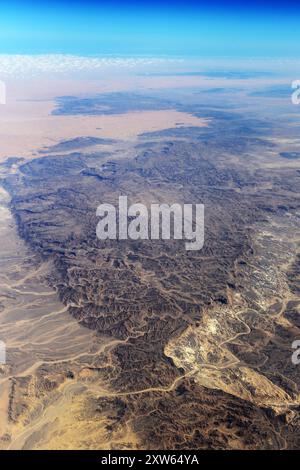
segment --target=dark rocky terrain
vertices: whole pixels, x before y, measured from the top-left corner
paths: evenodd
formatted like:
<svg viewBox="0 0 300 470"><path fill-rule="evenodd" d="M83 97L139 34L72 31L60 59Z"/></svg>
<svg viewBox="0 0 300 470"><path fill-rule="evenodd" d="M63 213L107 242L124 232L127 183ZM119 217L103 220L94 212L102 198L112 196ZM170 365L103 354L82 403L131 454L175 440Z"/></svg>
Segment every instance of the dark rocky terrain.
<svg viewBox="0 0 300 470"><path fill-rule="evenodd" d="M107 94L94 99L60 98L56 113L69 114L115 113L143 109L166 109L171 106L211 120L208 128L178 128L141 135L138 142L118 144L117 153L112 140L103 152L84 149L97 144L98 140L78 138L75 142L65 142L42 151L44 155L25 163L13 160L18 169L8 175L3 183L12 196L11 206L21 235L41 259L51 260L54 267L49 280L72 315L82 324L104 336L117 340L115 347L94 358L90 367L94 384L104 383L110 393L95 395L92 401L96 413L105 413L111 418L106 430L108 442L126 426L138 436L140 447L174 449L264 449L299 448L300 442L300 368L292 364L292 341L300 338L299 229L300 167L296 167L298 151L290 152L279 140L289 132L292 140L294 131L263 116L191 102L188 98L176 101L174 97L161 101L155 97L120 94ZM186 251L181 241L99 241L96 236L96 207L103 202L117 204L119 195L128 195L130 202L205 203L205 242L202 251Z"/></svg>

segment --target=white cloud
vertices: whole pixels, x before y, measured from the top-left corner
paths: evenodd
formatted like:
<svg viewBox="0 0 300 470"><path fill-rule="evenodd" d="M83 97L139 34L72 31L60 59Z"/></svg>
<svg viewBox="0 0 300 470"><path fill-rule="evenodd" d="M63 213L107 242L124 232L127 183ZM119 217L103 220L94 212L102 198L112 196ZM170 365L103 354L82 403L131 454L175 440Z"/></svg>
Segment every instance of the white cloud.
<svg viewBox="0 0 300 470"><path fill-rule="evenodd" d="M111 57L88 57L71 55L57 54L33 55L8 55L0 54L0 76L12 76L16 77L31 76L35 76L40 74L52 72L57 73L66 74L70 72L82 71L84 72L101 70L107 68L114 68L118 67L131 69L138 67L160 65L179 61L175 59L155 58L133 58Z"/></svg>

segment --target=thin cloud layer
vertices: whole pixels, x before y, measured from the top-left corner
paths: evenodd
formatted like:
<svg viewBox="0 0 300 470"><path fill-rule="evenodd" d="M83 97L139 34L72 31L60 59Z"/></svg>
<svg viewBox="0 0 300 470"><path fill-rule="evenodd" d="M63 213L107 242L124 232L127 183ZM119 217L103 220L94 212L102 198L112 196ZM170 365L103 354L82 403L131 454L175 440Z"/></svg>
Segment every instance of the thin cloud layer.
<svg viewBox="0 0 300 470"><path fill-rule="evenodd" d="M8 55L0 54L0 76L13 76L17 77L24 76L34 76L45 73L57 73L66 74L70 72L84 72L107 69L108 68L128 68L128 69L146 66L152 66L166 64L172 62L180 62L176 59L158 58L153 57L137 58L103 57L88 57L71 55L57 54L33 55Z"/></svg>

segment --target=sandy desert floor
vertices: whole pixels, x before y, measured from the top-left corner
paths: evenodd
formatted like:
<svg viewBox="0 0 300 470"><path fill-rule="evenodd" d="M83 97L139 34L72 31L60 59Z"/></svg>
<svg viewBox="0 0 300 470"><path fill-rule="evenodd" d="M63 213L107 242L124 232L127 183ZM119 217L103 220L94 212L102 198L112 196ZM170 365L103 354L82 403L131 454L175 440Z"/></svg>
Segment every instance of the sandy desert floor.
<svg viewBox="0 0 300 470"><path fill-rule="evenodd" d="M135 353L131 355L129 339L137 339L146 324L143 317L138 321L134 311L131 322L123 322L130 335L104 337L101 329L97 332L83 327L67 311L69 307L88 310L79 292L89 281L88 274L79 275L69 289L79 293L77 298L68 297L64 304L59 300L57 292L51 288L54 260L45 262L24 243L17 233L16 222L11 213L9 195L0 188L0 340L5 341L7 349L7 364L0 366L0 449L127 449L143 447L139 432L145 428L132 426L136 415L150 421L148 436L152 436L152 415L165 406L166 400L172 400L167 422L176 422L177 416L169 417L183 409L173 404L181 397L182 379L196 396L198 404L208 389L222 391L225 410L241 398L261 417L260 407L268 406L280 414L283 409L289 417L289 407L299 406L299 393L291 398L287 392L259 373L241 365L243 359L239 358L245 350L258 368L270 367L272 372L283 352L276 350L283 345L287 364L287 378L297 374L290 363L289 341L279 335L289 333L292 327L284 317L287 309L299 307L299 298L290 292L284 273L295 263L299 238L290 239L296 223L295 216L264 218L265 224L252 225L257 237L251 236L259 260L237 259L232 270L233 278L251 281L255 289L254 293L241 280L239 288L249 303L241 303L241 294L226 286L229 306L216 304L205 310L201 322L196 315L195 320L182 336L166 343L165 354L174 361L181 375L174 375L171 369L164 383L136 385L127 389L128 376L124 373L125 387L110 387L109 379L130 368L116 359L114 349L122 346L135 371ZM11 157L22 157L28 160L39 156L45 163L43 149L77 137L89 137L121 139L123 148L115 154L116 161L128 144L132 161L136 158L136 145L139 134L173 128L214 127L216 121L173 109L128 112L123 114L78 116L52 115L56 96L83 92L85 83L74 83L66 90L66 83L45 89L37 87L36 91L19 88L10 91L6 105L0 108L0 163ZM186 142L187 147L178 139L178 147L167 149L169 159L164 157L165 143L157 143L159 151L155 158L168 175L177 168L167 193L182 187L180 176L185 175L188 189L198 161L199 182L206 173L208 184L203 187L216 192L216 201L227 201L225 215L238 204L242 186L245 200L255 195L266 200L279 178L261 180L268 169L286 171L288 179L300 161L278 158L279 150L298 150L298 141L276 150L266 145L257 151L258 139L244 150L249 165L244 176L245 161L236 150L245 137L242 133L232 135L228 152L224 152L223 138L227 131L218 134L214 151L199 143L201 139L193 139L193 146ZM261 356L253 360L252 347L257 349L254 332L259 313L251 310L254 294L261 302L257 308L267 312L262 323ZM201 416L207 422L206 413L209 407L206 402L201 412L186 412L191 421L190 432L183 431L185 446L194 438L194 416ZM180 295L180 301L194 299L179 289L177 282L169 291L163 286L159 293L173 298ZM219 177L231 164L236 171L232 173L238 184L236 188L219 181ZM270 447L284 448L289 442L276 431L270 430ZM269 344L274 362L269 365L264 352L264 338L272 339L276 330L279 337ZM138 278L158 286L152 270L143 277L143 271L137 263ZM280 179L280 195L287 206L286 199L295 197ZM258 188L245 184L257 169L261 170ZM151 184L151 189L157 197L157 180L162 187L165 182L158 171ZM51 155L44 172L51 179L56 177ZM215 283L215 261L207 257L207 271ZM163 79L146 79L144 84L158 86L164 87ZM111 91L118 88L95 87L95 82L87 92ZM169 86L187 85L189 78L176 79ZM20 181L25 181L25 192L33 182L22 178L13 180L17 189ZM18 178L18 165L11 164L10 176ZM39 212L43 194L43 186L36 212L29 210L35 216L48 210ZM214 160L218 162L214 185L211 176ZM238 448L243 444L230 438L229 447ZM157 318L163 319L160 301L157 306ZM7 177L8 168L3 164L0 176ZM147 178L137 187L143 191L148 183ZM152 399L153 403L147 412L142 407ZM119 311L116 310L116 323L120 324ZM179 425L187 423L184 413ZM102 151L105 144L92 146ZM72 176L70 192L74 191L74 180ZM289 382L296 388L297 377ZM38 217L30 222L38 227ZM230 117L235 125L234 108ZM191 163L187 157L195 151ZM247 425L241 423L241 429L247 431ZM202 154L207 156L201 160L196 158ZM33 185L34 197L39 196ZM246 120L244 128L252 124ZM124 269L117 266L115 273ZM182 161L180 152L187 158ZM30 190L24 197L25 204ZM127 286L131 295L132 285ZM197 182L195 188L202 186Z"/></svg>
<svg viewBox="0 0 300 470"><path fill-rule="evenodd" d="M8 208L9 196L2 188L0 194L0 260L1 265L0 286L0 339L6 341L7 365L0 365L0 448L8 449L37 448L100 448L102 432L101 422L105 421L105 417L95 420L88 415L87 403L91 398L90 388L96 388L88 383L89 376L88 367L91 361L117 342L97 336L95 332L79 325L67 312L67 307L60 302L55 291L48 287L46 280L49 270L49 264L39 262L18 236L13 218ZM46 381L57 380L61 382L55 393L51 393L51 387L43 391L45 373ZM31 388L36 381L41 381L40 395L31 393ZM27 407L25 420L18 420L16 416ZM80 368L80 373L75 378L69 371ZM101 394L99 383L94 392ZM132 434L129 441L134 442Z"/></svg>
<svg viewBox="0 0 300 470"><path fill-rule="evenodd" d="M95 332L80 326L67 312L67 307L60 302L55 291L50 288L46 280L50 270L48 264L37 259L18 235L13 217L9 209L9 196L1 187L0 198L0 339L6 343L7 365L1 366L0 385L0 448L16 449L40 447L44 448L101 447L101 419L96 420L86 414L86 401L91 399L89 388L84 383L85 379L82 365L88 365L90 360L113 345L107 339L97 337ZM208 121L175 110L145 111L109 116L54 116L50 114L55 107L55 95L65 94L65 83L61 82L53 91L42 87L26 89L19 83L9 94L6 106L0 106L0 162L14 156L30 159L35 157L39 149L56 144L65 139L88 136L107 137L116 139L135 140L140 133L179 126L206 126ZM46 375L48 380L57 379L62 382L57 391L50 395L41 390L40 396L31 393L32 383ZM77 380L64 380L69 369L80 364L81 373ZM134 443L136 439L129 428L120 434L121 443L129 435L129 442ZM18 414L26 408L26 421L18 420ZM82 435L89 435L88 440L79 439L79 427ZM74 416L78 416L81 424L74 427ZM105 449L114 443L104 442ZM75 90L83 86L72 83ZM96 392L102 394L98 383Z"/></svg>
<svg viewBox="0 0 300 470"><path fill-rule="evenodd" d="M134 140L140 133L155 131L178 126L207 126L207 120L198 118L190 114L176 111L172 109L167 110L132 112L116 115L88 116L58 116L50 115L56 106L55 98L72 92L77 93L96 93L126 89L126 83L113 83L109 89L101 82L66 82L62 80L53 84L45 82L37 84L36 88L34 84L26 86L21 81L13 84L7 83L7 98L6 105L0 105L0 161L4 161L8 157L15 156L32 159L38 150L46 146L54 145L62 140L74 138L80 136L93 136L107 138Z"/></svg>

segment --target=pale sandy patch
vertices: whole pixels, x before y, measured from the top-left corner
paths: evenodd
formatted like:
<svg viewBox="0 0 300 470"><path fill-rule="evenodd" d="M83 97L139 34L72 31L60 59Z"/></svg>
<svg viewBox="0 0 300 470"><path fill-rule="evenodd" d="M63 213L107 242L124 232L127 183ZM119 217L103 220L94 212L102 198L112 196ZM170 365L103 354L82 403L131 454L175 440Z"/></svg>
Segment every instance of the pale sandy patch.
<svg viewBox="0 0 300 470"><path fill-rule="evenodd" d="M41 101L31 102L22 101L10 103L0 109L0 137L1 141L0 154L0 161L10 156L16 156L30 158L39 150L44 147L53 145L65 139L70 139L80 136L90 136L128 140L135 140L140 133L155 131L182 126L208 126L208 120L199 118L190 114L171 110L131 112L125 114L113 115L85 116L56 116L50 114L53 108L53 101L39 102Z"/></svg>

